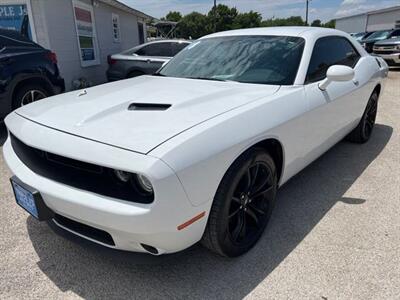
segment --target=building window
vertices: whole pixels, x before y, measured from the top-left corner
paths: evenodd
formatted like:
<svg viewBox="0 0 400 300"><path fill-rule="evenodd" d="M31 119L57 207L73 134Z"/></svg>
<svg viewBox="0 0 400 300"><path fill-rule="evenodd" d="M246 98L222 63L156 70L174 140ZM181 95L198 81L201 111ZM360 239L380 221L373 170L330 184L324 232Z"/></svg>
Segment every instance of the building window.
<svg viewBox="0 0 400 300"><path fill-rule="evenodd" d="M80 2L81 1L74 0L73 3L74 16L75 20L77 37L81 60L81 65L84 67L100 64L99 54L94 16L93 7Z"/></svg>
<svg viewBox="0 0 400 300"><path fill-rule="evenodd" d="M112 22L113 38L114 42L119 43L120 41L120 28L119 15L112 13Z"/></svg>
<svg viewBox="0 0 400 300"><path fill-rule="evenodd" d="M30 1L22 0L12 0L8 1L6 0L0 4L0 28L7 29L16 30L22 35L31 40L36 41L35 31L33 27L31 7L30 6Z"/></svg>

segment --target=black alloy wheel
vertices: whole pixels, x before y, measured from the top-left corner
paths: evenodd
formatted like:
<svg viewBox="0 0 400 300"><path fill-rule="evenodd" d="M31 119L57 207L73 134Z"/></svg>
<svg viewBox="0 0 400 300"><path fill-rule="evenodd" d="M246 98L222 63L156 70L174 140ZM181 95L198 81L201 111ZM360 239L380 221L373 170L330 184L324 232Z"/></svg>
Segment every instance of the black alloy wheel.
<svg viewBox="0 0 400 300"><path fill-rule="evenodd" d="M233 243L238 245L250 243L254 240L254 238L259 236L260 231L263 231L266 223L269 209L272 207L272 198L275 188L273 178L273 173L270 167L265 163L256 161L247 167L246 171L237 185L232 197L229 210L229 234Z"/></svg>
<svg viewBox="0 0 400 300"><path fill-rule="evenodd" d="M379 97L377 93L378 92L374 92L369 99L366 108L360 121L356 128L347 136L347 140L357 143L363 143L367 142L370 138L372 134L376 119L378 107L378 101Z"/></svg>
<svg viewBox="0 0 400 300"><path fill-rule="evenodd" d="M208 248L214 252L224 256L233 257L241 255L251 249L258 241L265 229L270 218L275 202L277 187L277 174L274 161L269 154L262 149L250 149L240 156L229 169L222 180L215 196L202 242Z"/></svg>
<svg viewBox="0 0 400 300"><path fill-rule="evenodd" d="M374 94L370 99L367 105L366 111L365 114L365 120L363 130L364 137L368 140L370 137L372 133L375 123L377 114L378 98L376 94Z"/></svg>

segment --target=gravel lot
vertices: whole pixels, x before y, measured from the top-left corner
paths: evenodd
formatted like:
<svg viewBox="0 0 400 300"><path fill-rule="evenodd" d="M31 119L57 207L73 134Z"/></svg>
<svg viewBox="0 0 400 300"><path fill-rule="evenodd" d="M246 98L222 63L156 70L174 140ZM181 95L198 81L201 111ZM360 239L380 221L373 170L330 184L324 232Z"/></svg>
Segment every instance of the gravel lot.
<svg viewBox="0 0 400 300"><path fill-rule="evenodd" d="M16 205L8 180L10 174L0 153L0 299L112 298L165 299L241 299L247 297L251 299L399 299L400 287L400 72L394 70L389 76L386 91L381 97L377 124L372 138L365 146L341 142L284 186L279 192L278 203L269 227L260 242L250 253L236 260L229 260L214 256L198 245L182 253L160 257L113 251L90 243L36 221ZM4 142L5 130L0 129L0 143Z"/></svg>

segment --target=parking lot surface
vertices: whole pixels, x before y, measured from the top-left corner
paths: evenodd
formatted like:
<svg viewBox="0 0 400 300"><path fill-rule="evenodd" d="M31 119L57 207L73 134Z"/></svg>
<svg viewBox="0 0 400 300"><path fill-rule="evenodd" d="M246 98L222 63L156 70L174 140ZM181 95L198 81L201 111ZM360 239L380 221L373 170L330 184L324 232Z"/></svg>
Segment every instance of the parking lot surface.
<svg viewBox="0 0 400 300"><path fill-rule="evenodd" d="M371 140L363 145L341 142L281 188L271 223L257 246L245 256L231 260L216 256L197 245L182 253L160 257L109 250L73 236L47 224L38 222L16 205L9 182L10 174L0 153L0 299L25 299L30 298L53 299L65 298L152 299L286 299L399 299L400 289L400 72L394 71L389 74L385 92L380 99L377 123ZM5 129L0 128L0 145L5 141Z"/></svg>

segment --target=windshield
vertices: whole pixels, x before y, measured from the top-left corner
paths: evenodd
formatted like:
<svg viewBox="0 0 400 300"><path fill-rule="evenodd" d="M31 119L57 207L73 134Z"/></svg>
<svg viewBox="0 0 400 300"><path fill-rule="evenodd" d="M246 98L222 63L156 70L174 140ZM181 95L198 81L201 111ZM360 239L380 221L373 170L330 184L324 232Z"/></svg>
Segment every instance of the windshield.
<svg viewBox="0 0 400 300"><path fill-rule="evenodd" d="M197 41L187 47L171 60L158 74L162 76L210 80L233 81L248 83L268 84L279 85L290 85L294 83L304 47L304 39L298 37L278 36L231 36L229 37L223 37L209 38Z"/></svg>
<svg viewBox="0 0 400 300"><path fill-rule="evenodd" d="M368 39L381 39L379 38L387 39L385 38L389 35L390 31L379 31L375 32L368 37Z"/></svg>

